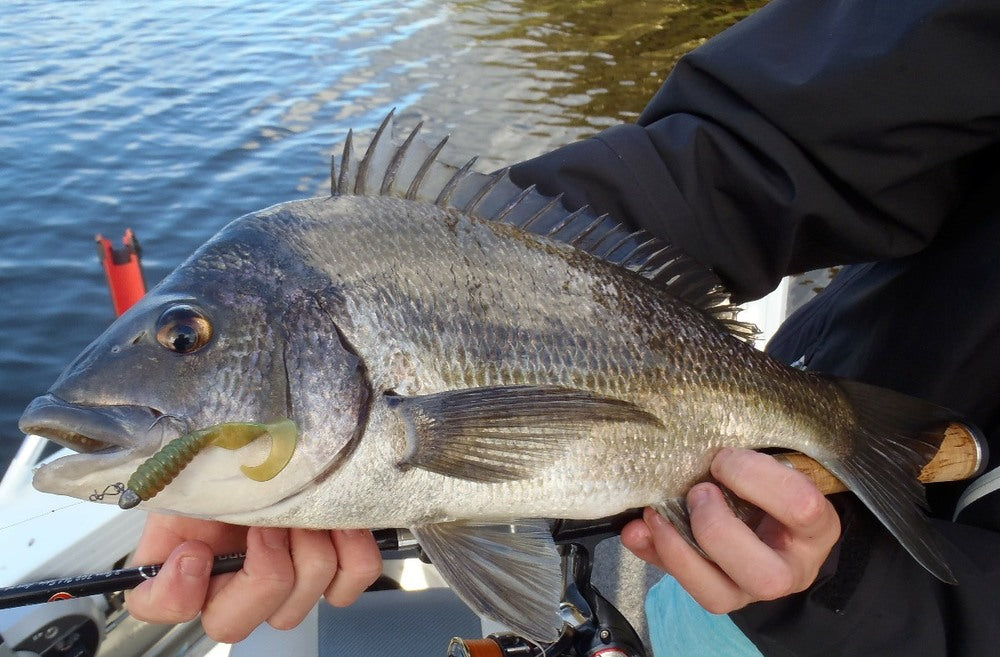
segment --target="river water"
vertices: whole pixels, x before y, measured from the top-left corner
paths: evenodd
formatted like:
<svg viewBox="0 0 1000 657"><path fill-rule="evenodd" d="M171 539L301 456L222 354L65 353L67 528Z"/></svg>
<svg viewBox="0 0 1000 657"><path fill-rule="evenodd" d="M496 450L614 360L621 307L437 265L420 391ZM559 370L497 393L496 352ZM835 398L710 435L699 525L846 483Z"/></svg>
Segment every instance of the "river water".
<svg viewBox="0 0 1000 657"><path fill-rule="evenodd" d="M7 1L0 5L0 287L5 309L0 318L0 459L5 464L21 440L15 421L29 400L47 388L66 364L114 318L93 240L97 232L118 240L129 226L143 245L146 281L152 286L229 220L274 203L325 192L329 156L350 129L369 135L392 107L405 127L423 119L430 138L453 134L447 153L457 161L478 153L484 170L519 161L615 124L634 120L680 55L763 4L756 1L484 1L370 0L363 2L190 2L152 3Z"/></svg>

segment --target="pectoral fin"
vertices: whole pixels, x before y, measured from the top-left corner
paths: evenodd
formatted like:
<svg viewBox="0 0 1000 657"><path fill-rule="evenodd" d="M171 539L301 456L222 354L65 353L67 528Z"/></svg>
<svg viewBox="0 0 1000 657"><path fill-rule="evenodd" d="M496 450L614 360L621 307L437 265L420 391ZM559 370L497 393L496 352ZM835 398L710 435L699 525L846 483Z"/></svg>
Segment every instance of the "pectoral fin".
<svg viewBox="0 0 1000 657"><path fill-rule="evenodd" d="M460 390L413 397L389 397L389 402L403 417L407 426L409 450L399 465L403 467L418 467L449 476L480 482L497 482L525 478L538 469L551 463L552 457L574 440L588 433L596 422L633 422L660 426L658 419L630 402L598 395L588 391L555 386L501 386Z"/></svg>
<svg viewBox="0 0 1000 657"><path fill-rule="evenodd" d="M444 578L463 601L478 613L505 625L521 635L538 642L551 642L558 638L563 623L559 611L563 588L560 566L560 557L554 544L548 524L543 521L522 521L515 524L489 525L462 523L443 523L413 528L412 532Z"/></svg>

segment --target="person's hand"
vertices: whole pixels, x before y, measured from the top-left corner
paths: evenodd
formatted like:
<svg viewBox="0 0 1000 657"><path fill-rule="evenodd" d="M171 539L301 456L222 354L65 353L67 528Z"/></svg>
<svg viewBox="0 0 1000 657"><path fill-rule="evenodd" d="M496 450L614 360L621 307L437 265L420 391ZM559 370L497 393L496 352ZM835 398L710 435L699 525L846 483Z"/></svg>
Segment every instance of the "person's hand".
<svg viewBox="0 0 1000 657"><path fill-rule="evenodd" d="M756 505L768 515L754 528L750 528L736 517L725 501L719 488L711 483L698 484L689 491L687 500L694 536L711 561L704 559L681 536L671 524L651 508L646 509L642 519L633 521L623 529L621 536L624 545L642 559L668 572L709 612L720 614L734 611L756 601L772 600L805 590L812 584L840 535L840 519L834 507L806 476L779 463L769 456L748 450L724 449L713 460L711 471L714 477L739 497Z"/></svg>
<svg viewBox="0 0 1000 657"><path fill-rule="evenodd" d="M381 572L381 556L371 532L364 530L337 531L248 527L182 517L150 514L138 547L130 560L134 565L165 563L158 575L125 594L130 613L141 620L157 623L175 623L191 620L202 612L202 623L208 636L218 641L232 643L246 638L254 628L265 621L277 629L289 629L299 624L323 595L334 606L345 606L355 601ZM214 555L244 551L247 555L242 570L213 577L209 575Z"/></svg>

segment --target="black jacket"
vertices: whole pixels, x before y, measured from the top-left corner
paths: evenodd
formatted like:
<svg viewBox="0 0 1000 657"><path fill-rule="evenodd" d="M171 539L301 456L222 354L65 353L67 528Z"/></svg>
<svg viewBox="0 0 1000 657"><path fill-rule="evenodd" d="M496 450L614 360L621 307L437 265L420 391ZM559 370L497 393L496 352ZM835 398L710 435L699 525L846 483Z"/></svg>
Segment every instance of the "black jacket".
<svg viewBox="0 0 1000 657"><path fill-rule="evenodd" d="M807 367L905 391L963 412L984 430L993 448L992 468L1000 463L1000 4L996 0L776 1L682 59L635 125L619 126L514 167L511 177L520 184L536 183L544 193L564 192L570 205L588 204L664 237L716 271L741 300L763 296L785 275L832 265L849 264L828 289L789 320L769 347L774 355L792 362L803 357ZM834 572L803 594L772 603L758 603L732 616L765 655L995 655L1000 651L1000 494L985 496L950 522L961 485L934 485L929 492L936 523L950 545L949 561L961 584L945 586L926 573L850 499L841 500L845 528Z"/></svg>

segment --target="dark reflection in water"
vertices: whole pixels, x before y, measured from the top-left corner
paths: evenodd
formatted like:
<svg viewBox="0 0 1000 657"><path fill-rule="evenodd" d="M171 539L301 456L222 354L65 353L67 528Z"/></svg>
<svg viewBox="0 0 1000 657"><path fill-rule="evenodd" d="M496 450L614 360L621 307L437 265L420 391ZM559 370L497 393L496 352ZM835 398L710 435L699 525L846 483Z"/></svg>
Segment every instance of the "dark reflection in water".
<svg viewBox="0 0 1000 657"><path fill-rule="evenodd" d="M460 3L455 6L466 15L458 21L461 26L472 25L471 17L487 18L476 38L504 45L520 54L521 61L514 65L523 71L528 82L516 93L507 94L506 99L512 102L561 108L552 119L560 125L599 128L635 119L679 58L711 36L751 13L765 2L660 2L600 0L582 2L549 1L505 5L507 11L497 11L502 3ZM483 63L510 69L512 63L507 60ZM486 11L475 12L473 7Z"/></svg>

